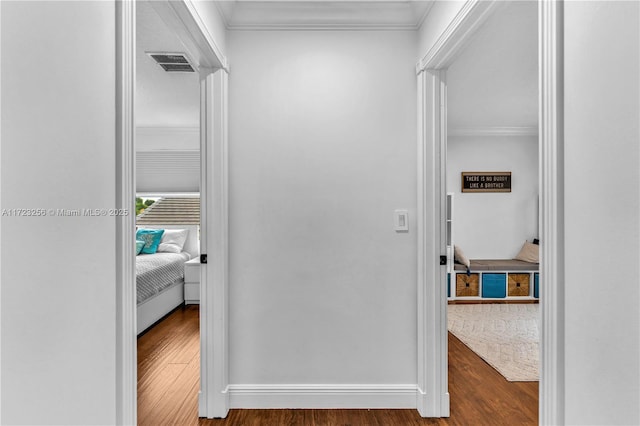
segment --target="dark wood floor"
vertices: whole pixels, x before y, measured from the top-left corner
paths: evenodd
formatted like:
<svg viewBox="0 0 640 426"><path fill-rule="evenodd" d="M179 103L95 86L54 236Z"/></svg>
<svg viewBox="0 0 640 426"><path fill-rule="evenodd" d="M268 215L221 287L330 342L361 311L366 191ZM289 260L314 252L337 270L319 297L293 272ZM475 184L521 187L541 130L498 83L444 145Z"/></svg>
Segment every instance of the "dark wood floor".
<svg viewBox="0 0 640 426"><path fill-rule="evenodd" d="M538 382L509 382L456 338L449 333L449 390L451 398L451 417L446 419L422 419L414 409L402 410L231 410L227 418L222 420L207 420L197 418L197 396L199 388L199 346L198 305L191 305L175 311L166 319L138 339L138 421L140 425L352 425L531 425L538 424Z"/></svg>

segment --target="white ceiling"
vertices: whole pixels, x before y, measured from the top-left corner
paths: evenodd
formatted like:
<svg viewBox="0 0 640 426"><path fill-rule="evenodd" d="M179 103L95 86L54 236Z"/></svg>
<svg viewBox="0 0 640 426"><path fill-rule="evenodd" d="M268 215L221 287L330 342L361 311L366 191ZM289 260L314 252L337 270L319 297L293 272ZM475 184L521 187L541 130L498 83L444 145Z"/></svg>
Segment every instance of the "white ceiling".
<svg viewBox="0 0 640 426"><path fill-rule="evenodd" d="M536 128L538 121L538 70L537 5L535 1L516 1L504 5L490 17L449 69L447 73L448 95L448 121L450 130L462 128L495 127L523 127Z"/></svg>
<svg viewBox="0 0 640 426"><path fill-rule="evenodd" d="M447 72L448 86L449 128L506 127L537 127L537 7L535 1L517 1L505 5L491 16ZM433 1L352 1L253 1L237 0L216 2L230 29L361 28L381 29L396 28L412 29L419 26L431 7ZM139 127L199 127L199 80L196 73L166 73L144 52L186 52L178 37L173 34L155 11L151 1L138 1L137 6L137 74L136 122Z"/></svg>
<svg viewBox="0 0 640 426"><path fill-rule="evenodd" d="M162 52L185 53L185 49L179 39L167 26L153 8L152 2L139 0L136 4L137 12L137 50L136 59L137 63L136 94L136 126L141 127L199 127L199 78L197 73L167 73L152 59L144 52Z"/></svg>
<svg viewBox="0 0 640 426"><path fill-rule="evenodd" d="M433 4L433 0L412 1L398 0L365 1L360 0L324 1L313 0L291 1L263 1L234 0L216 2L228 29L349 29L355 28L378 29L418 29Z"/></svg>

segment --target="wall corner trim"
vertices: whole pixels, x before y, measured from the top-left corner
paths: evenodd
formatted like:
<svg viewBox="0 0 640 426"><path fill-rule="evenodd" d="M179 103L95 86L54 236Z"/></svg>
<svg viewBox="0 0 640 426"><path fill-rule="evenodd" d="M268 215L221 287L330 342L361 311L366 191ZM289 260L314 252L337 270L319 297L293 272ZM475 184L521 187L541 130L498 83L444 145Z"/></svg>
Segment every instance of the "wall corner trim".
<svg viewBox="0 0 640 426"><path fill-rule="evenodd" d="M417 65L417 70L434 69L443 69L448 67L462 49L469 41L472 35L486 20L502 2L496 1L468 0L462 7L451 22L429 50L423 56Z"/></svg>

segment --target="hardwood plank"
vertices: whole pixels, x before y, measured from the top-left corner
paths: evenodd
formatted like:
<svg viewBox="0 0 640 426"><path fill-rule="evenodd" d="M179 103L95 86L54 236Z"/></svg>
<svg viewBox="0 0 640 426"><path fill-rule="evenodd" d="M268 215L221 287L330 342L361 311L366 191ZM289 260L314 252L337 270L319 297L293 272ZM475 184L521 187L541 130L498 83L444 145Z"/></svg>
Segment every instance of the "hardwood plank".
<svg viewBox="0 0 640 426"><path fill-rule="evenodd" d="M140 419L144 419L150 416L167 393L174 385L179 376L182 374L187 366L186 364L167 364L162 368L155 369L155 374L150 374L138 380L138 415Z"/></svg>
<svg viewBox="0 0 640 426"><path fill-rule="evenodd" d="M139 375L138 400L138 417L140 425L240 425L244 426L279 425L329 426L334 425L369 425L373 426L394 425L533 425L538 423L538 382L509 382L453 335L449 334L449 390L451 397L451 417L444 419L422 419L414 409L394 410L231 410L226 419L198 419L197 396L199 388L199 313L197 305L189 305L178 310L138 339L139 355L138 364L142 371Z"/></svg>
<svg viewBox="0 0 640 426"><path fill-rule="evenodd" d="M167 363L187 363L195 356L199 356L199 312L197 307L193 308L188 305L177 309L160 324L138 338L138 374L139 380L149 374L154 374L155 370Z"/></svg>
<svg viewBox="0 0 640 426"><path fill-rule="evenodd" d="M186 365L182 373L177 377L175 381L168 386L166 392L157 400L155 405L145 417L140 417L138 423L141 425L148 425L150 426L169 423L179 425L184 425L192 422L195 423L197 419L197 397L199 389L199 360L195 360L198 362L192 362Z"/></svg>

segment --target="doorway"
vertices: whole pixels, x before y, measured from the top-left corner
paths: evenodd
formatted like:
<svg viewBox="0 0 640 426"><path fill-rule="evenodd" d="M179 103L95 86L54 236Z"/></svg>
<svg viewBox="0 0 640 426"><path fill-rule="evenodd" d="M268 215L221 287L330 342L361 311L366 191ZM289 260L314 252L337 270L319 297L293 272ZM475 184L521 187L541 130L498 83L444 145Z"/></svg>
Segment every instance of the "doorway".
<svg viewBox="0 0 640 426"><path fill-rule="evenodd" d="M210 293L218 288L226 289L226 275L220 278L220 269L226 273L226 241L220 241L226 233L226 167L220 167L219 161L226 161L226 60L210 37L196 7L190 2L155 1L151 4L165 24L178 35L199 76L200 111L201 205L201 226L200 253L206 255L208 247L216 247L214 255L209 257L209 264L214 262L217 266L215 274L213 268L201 267L201 306L200 319L201 335L216 338L227 322L224 316L213 318ZM135 250L131 241L135 241L134 215L120 218L116 224L117 240L117 307L116 320L117 360L116 364L117 414L116 423L121 424L133 424L137 422L136 399L137 376L136 371L136 331ZM117 44L116 85L118 110L117 115L117 189L116 206L133 211L136 192L135 171L135 150L136 128L135 118L136 44L136 0L116 2ZM213 375L213 368L226 362L217 357L211 361L211 342L205 338L201 342L200 392L198 397L201 416L213 417L209 404L211 389L219 387L225 376ZM220 159L215 164L213 158ZM224 216L224 221L217 219Z"/></svg>
<svg viewBox="0 0 640 426"><path fill-rule="evenodd" d="M418 82L418 293L418 358L419 366L418 387L423 391L418 398L418 410L423 417L445 417L449 415L448 370L446 273L443 258L446 252L446 179L445 175L447 128L447 84L446 71L464 46L471 40L477 30L502 2L478 2L468 8L464 8L437 43L422 59L417 66ZM561 225L561 208L562 182L561 147L562 106L558 88L562 69L558 58L561 51L561 4L541 2L537 5L539 19L538 42L540 47L538 68L539 84L540 195L539 212L540 257L544 260L540 271L541 281L540 286L542 319L541 338L540 423L556 423L561 421L562 407L561 390L563 386L562 370L563 366L562 318L561 311L563 292L558 285L562 275L563 245L558 230Z"/></svg>
<svg viewBox="0 0 640 426"><path fill-rule="evenodd" d="M536 2L507 2L495 10L446 69L446 181L447 295L447 328L449 332L449 382L453 412L461 412L460 395L475 394L480 406L490 407L498 401L511 401L493 409L514 423L538 423L539 339L539 261L538 204L539 195L538 84L538 12ZM458 354L462 350L469 353L469 363L464 370ZM467 404L464 411L482 415L482 408ZM473 380L483 374L479 383Z"/></svg>
<svg viewBox="0 0 640 426"><path fill-rule="evenodd" d="M476 2L471 9L464 9L467 19L453 24L454 29L438 47L420 62L418 75L420 121L418 131L420 136L419 153L419 194L423 194L418 201L418 266L418 335L418 408L424 416L444 416L448 414L448 394L446 388L446 341L442 341L443 329L446 340L446 315L442 288L427 283L443 282L444 274L439 265L439 257L443 252L441 222L443 202L438 200L443 194L439 185L443 180L440 172L442 168L437 159L441 158L440 141L447 135L440 122L440 104L446 89L442 84L440 72L454 54L459 44L482 18L488 8L492 7L492 2ZM543 309L543 357L546 361L543 373L541 405L543 423L557 423L561 413L558 392L562 387L562 342L560 317L558 309L562 302L556 284L561 275L562 253L562 242L556 231L561 225L560 205L562 184L561 150L558 146L561 124L561 105L557 89L560 66L557 61L561 43L558 5L541 2L540 8L541 24L541 129L543 169L541 175L541 222L542 256L545 260L542 292L550 298L549 310ZM118 2L118 34L122 37L118 42L118 160L119 164L117 206L131 208L133 197L131 179L132 113L133 93L129 84L132 80L130 71L135 63L130 54L133 36L131 14L135 9L131 2ZM133 305L125 283L132 279L131 265L126 265L126 256L118 252L119 290L117 336L118 342L117 367L118 423L135 423L135 393L130 366L132 338L128 333L126 325ZM132 249L127 243L134 237L126 229L130 227L118 222L119 247L130 254ZM220 372L229 370L222 364ZM224 281L221 289L226 289Z"/></svg>

